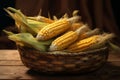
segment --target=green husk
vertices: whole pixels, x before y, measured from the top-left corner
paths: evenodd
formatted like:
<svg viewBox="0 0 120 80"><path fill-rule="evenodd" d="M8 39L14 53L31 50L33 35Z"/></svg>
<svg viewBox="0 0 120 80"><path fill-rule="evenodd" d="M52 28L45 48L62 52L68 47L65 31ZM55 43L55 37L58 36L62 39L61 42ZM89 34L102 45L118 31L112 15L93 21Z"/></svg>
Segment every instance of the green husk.
<svg viewBox="0 0 120 80"><path fill-rule="evenodd" d="M41 22L33 20L27 19L27 20L29 24L26 24L36 33L37 33L45 26L49 24L47 23Z"/></svg>
<svg viewBox="0 0 120 80"><path fill-rule="evenodd" d="M47 51L47 46L50 45L53 40L54 39L52 39L45 41L36 41L38 40L31 35L33 34L27 33L21 33L15 34L11 32L4 30L5 33L8 34L8 38L16 43L17 45L30 47L36 49L40 51Z"/></svg>
<svg viewBox="0 0 120 80"><path fill-rule="evenodd" d="M13 9L15 8L8 7L7 9L4 9L15 21L16 26L18 27L19 31L25 33L23 32L28 32L34 35L36 35L39 31L41 29L45 26L49 24L47 23L41 22L29 19L27 19L27 15L26 17L20 10Z"/></svg>
<svg viewBox="0 0 120 80"><path fill-rule="evenodd" d="M29 46L41 51L46 51L46 47L36 40L31 34L27 33L18 33L20 34L16 34L8 36L9 39L16 42L17 45L24 46Z"/></svg>
<svg viewBox="0 0 120 80"><path fill-rule="evenodd" d="M21 11L11 7L8 7L7 10L11 11L18 14L20 17L21 15L22 20L25 22L27 22L26 17Z"/></svg>

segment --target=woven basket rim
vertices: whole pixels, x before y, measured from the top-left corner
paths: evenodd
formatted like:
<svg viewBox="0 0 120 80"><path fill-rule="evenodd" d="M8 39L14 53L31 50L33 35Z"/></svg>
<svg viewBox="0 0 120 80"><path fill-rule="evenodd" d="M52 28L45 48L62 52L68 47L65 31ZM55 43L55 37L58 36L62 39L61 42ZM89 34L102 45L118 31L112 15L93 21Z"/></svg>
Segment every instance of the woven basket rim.
<svg viewBox="0 0 120 80"><path fill-rule="evenodd" d="M32 51L37 51L34 53L39 53L41 55L50 55L63 56L71 55L72 56L80 55L91 54L95 53L98 54L95 52L104 51L102 50L107 50L108 48L109 47L105 46L98 49L95 49L87 51L75 53L62 51L58 51L48 52L41 52L35 49L27 48L29 47L25 48L27 47L23 48L22 46L22 49L25 49L27 52L28 49ZM20 47L19 45L18 48Z"/></svg>
<svg viewBox="0 0 120 80"><path fill-rule="evenodd" d="M75 53L62 51L58 51L48 52L43 52L47 54L58 55L80 55L84 54L82 55L86 54L90 53L88 54L96 52L107 49L107 47L102 47L102 48L91 50L82 52L78 52L77 54L77 52Z"/></svg>

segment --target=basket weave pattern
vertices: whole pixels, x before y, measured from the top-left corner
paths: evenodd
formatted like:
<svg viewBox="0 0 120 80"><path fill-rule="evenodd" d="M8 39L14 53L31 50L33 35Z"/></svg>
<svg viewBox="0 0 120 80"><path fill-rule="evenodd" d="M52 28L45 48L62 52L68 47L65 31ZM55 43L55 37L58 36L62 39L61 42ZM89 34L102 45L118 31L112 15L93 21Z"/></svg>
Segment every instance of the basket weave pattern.
<svg viewBox="0 0 120 80"><path fill-rule="evenodd" d="M99 49L97 49L92 51L76 53L72 53L64 54L63 52L63 54L59 52L42 52L32 49L25 47L18 47L18 50L20 54L21 59L25 66L27 66L27 67L32 69L36 71L42 72L53 73L55 72L60 73L70 73L83 72L95 70L101 66L107 61L108 53L108 49L106 47Z"/></svg>

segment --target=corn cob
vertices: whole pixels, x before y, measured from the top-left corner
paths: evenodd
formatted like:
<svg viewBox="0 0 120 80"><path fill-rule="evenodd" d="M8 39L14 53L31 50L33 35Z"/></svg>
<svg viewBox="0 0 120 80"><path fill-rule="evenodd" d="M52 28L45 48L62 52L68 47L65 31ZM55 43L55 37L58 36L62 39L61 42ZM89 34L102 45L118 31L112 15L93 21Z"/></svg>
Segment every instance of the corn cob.
<svg viewBox="0 0 120 80"><path fill-rule="evenodd" d="M100 29L96 28L93 30L91 30L79 36L78 40L81 40L87 38L91 36L100 34Z"/></svg>
<svg viewBox="0 0 120 80"><path fill-rule="evenodd" d="M71 52L78 52L90 50L102 47L103 46L105 46L106 42L110 39L114 37L114 35L112 34L108 34L104 36L100 35L96 35L86 38L82 40L78 41L75 43L69 46L66 50L66 51Z"/></svg>
<svg viewBox="0 0 120 80"><path fill-rule="evenodd" d="M38 40L47 40L57 36L63 33L69 29L71 25L71 22L79 18L78 16L76 17L75 17L68 19L61 19L57 21L55 21L55 22L50 24L46 26L40 30L36 37Z"/></svg>
<svg viewBox="0 0 120 80"><path fill-rule="evenodd" d="M73 32L74 31L70 31L68 32L54 40L51 45L50 47L50 51L61 50L62 50L72 43L77 40L78 36L77 33Z"/></svg>
<svg viewBox="0 0 120 80"><path fill-rule="evenodd" d="M70 31L64 34L56 39L51 43L50 48L49 50L52 51L59 50L63 50L71 44L77 40L79 35L87 31L88 30L89 30L87 26L88 25L84 25L75 31Z"/></svg>

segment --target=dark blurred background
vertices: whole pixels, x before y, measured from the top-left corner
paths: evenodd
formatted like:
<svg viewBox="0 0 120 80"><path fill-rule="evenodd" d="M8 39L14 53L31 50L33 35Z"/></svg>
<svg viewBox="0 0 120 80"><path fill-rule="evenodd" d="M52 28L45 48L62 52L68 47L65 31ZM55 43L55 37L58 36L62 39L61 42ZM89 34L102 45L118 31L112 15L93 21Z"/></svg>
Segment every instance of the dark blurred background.
<svg viewBox="0 0 120 80"><path fill-rule="evenodd" d="M120 41L119 34L120 36L120 13L119 9L120 5L118 1L120 0L0 0L0 49L15 49L15 43L7 39L7 35L1 30L6 29L14 32L15 30L14 20L11 19L3 9L9 7L9 6L13 7L17 9L20 9L25 15L30 16L36 16L41 8L42 10L42 15L48 17L48 12L49 12L51 16L56 15L57 17L61 17L64 13L68 13L70 17L72 15L71 13L76 9L80 11L79 15L83 16L82 17L82 21L88 23L88 26L89 24L91 28L96 28L96 27L100 28L105 31L107 32L111 32L115 33L117 37L115 42L119 43Z"/></svg>

